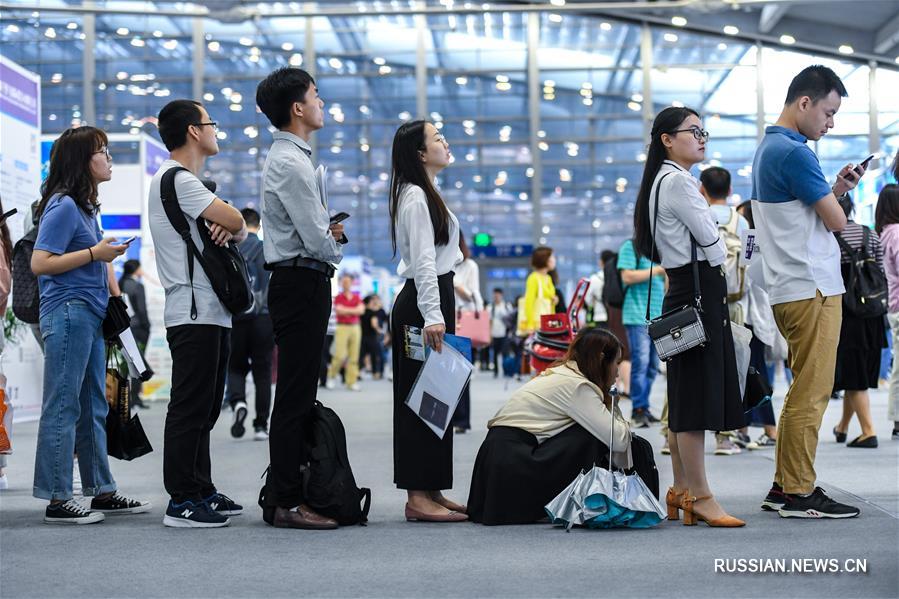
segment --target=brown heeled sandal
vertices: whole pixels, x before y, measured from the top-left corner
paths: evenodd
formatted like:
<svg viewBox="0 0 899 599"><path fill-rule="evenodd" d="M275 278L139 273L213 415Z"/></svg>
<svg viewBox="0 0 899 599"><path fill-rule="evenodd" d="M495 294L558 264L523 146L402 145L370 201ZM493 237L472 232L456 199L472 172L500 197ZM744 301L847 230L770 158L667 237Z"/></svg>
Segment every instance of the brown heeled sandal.
<svg viewBox="0 0 899 599"><path fill-rule="evenodd" d="M689 490L685 489L679 492L675 491L674 487L669 487L665 499L667 510L667 519L673 521L680 520L679 511L683 509L683 501L689 494Z"/></svg>
<svg viewBox="0 0 899 599"><path fill-rule="evenodd" d="M713 519L708 519L694 511L694 502L712 498L712 495L698 497L685 497L682 504L682 508L684 512L684 520L683 524L686 526L695 526L698 521L704 521L709 527L741 527L745 526L745 522L727 514L719 518Z"/></svg>

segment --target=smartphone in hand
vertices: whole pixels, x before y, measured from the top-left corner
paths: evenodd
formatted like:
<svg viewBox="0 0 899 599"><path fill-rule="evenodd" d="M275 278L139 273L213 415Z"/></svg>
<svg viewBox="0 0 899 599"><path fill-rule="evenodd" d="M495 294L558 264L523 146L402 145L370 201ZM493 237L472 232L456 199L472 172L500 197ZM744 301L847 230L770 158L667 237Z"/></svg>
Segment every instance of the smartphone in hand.
<svg viewBox="0 0 899 599"><path fill-rule="evenodd" d="M866 169L871 161L875 156L874 154L870 155L864 160L856 166L853 170L860 176L863 174L861 169Z"/></svg>
<svg viewBox="0 0 899 599"><path fill-rule="evenodd" d="M118 240L115 242L110 244L113 245L127 245L133 242L136 239L136 235L131 237L124 240Z"/></svg>
<svg viewBox="0 0 899 599"><path fill-rule="evenodd" d="M341 212L330 217L330 224L337 224L349 218L351 215L345 212Z"/></svg>

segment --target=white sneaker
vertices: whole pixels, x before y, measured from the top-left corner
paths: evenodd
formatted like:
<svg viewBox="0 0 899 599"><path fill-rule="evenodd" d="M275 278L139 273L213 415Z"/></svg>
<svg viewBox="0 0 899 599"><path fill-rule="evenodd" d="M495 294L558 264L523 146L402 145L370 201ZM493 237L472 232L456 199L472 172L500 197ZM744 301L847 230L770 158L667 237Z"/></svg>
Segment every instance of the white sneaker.
<svg viewBox="0 0 899 599"><path fill-rule="evenodd" d="M717 443L714 451L714 455L735 455L741 453L740 447L733 443L729 436L720 434L716 436Z"/></svg>
<svg viewBox="0 0 899 599"><path fill-rule="evenodd" d="M268 440L269 436L268 432L264 429L257 429L254 434L254 441L263 441Z"/></svg>
<svg viewBox="0 0 899 599"><path fill-rule="evenodd" d="M326 389L332 390L336 388L337 384L336 380L332 378L328 378L325 385Z"/></svg>
<svg viewBox="0 0 899 599"><path fill-rule="evenodd" d="M0 474L0 490L4 490L8 489L8 480L6 474L2 474L1 476Z"/></svg>
<svg viewBox="0 0 899 599"><path fill-rule="evenodd" d="M348 389L349 390L354 392L358 392L362 391L362 390L361 386L357 383L353 383L355 384L349 386Z"/></svg>

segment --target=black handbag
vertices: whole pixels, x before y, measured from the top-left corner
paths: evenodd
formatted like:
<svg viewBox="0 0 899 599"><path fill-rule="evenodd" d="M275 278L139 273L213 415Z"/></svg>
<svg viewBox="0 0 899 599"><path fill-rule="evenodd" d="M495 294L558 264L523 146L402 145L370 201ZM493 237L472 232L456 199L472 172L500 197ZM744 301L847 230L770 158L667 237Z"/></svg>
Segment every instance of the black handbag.
<svg viewBox="0 0 899 599"><path fill-rule="evenodd" d="M645 319L649 322L648 331L660 360L665 361L692 348L705 345L707 337L701 318L702 309L696 246L696 242L691 234L691 260L694 282L694 304L687 304L669 311L650 321L650 314L652 283L652 270L650 266L649 289ZM652 231L653 245L653 254L656 254L655 237L659 208L659 195L662 181L671 173L666 173L660 180L655 192L654 204L655 208Z"/></svg>
<svg viewBox="0 0 899 599"><path fill-rule="evenodd" d="M110 296L108 302L106 316L102 322L104 338L108 341L114 340L130 326L130 319L125 301L119 296Z"/></svg>
<svg viewBox="0 0 899 599"><path fill-rule="evenodd" d="M128 377L122 375L118 366L114 365L116 353L114 347L108 346L107 353L106 396L109 407L106 422L107 444L107 454L113 458L129 461L151 452L153 449L140 422L138 415L131 415L130 406L130 387Z"/></svg>

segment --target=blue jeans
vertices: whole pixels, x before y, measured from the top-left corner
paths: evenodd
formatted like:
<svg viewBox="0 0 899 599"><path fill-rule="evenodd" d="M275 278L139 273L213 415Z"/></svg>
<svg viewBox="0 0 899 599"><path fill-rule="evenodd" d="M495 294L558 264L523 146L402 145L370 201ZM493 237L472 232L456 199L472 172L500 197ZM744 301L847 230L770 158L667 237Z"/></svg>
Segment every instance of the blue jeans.
<svg viewBox="0 0 899 599"><path fill-rule="evenodd" d="M625 325L630 346L631 360L630 393L633 410L650 408L649 399L652 386L659 369L659 360L654 346L649 336L647 325Z"/></svg>
<svg viewBox="0 0 899 599"><path fill-rule="evenodd" d="M45 347L45 357L42 408L38 432L33 494L37 498L52 500L67 500L73 498L73 458L77 451L84 496L92 496L116 491L116 486L109 468L107 452L106 419L108 408L105 396L105 344L102 332L102 319L81 300L73 299L62 304L39 320Z"/></svg>

